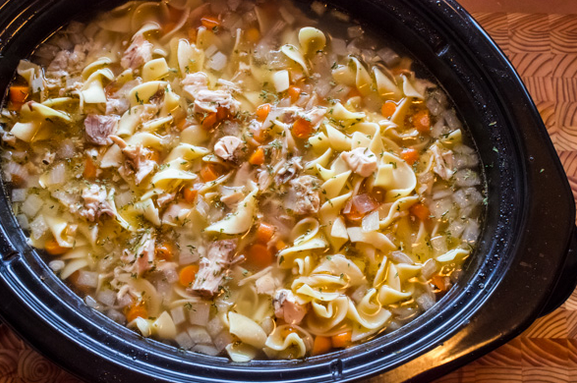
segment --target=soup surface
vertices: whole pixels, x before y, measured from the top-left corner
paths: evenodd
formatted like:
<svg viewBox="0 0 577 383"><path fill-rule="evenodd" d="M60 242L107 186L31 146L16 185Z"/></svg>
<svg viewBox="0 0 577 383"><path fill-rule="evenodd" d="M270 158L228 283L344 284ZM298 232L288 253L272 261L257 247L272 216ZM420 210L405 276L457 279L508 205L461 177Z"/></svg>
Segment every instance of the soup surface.
<svg viewBox="0 0 577 383"><path fill-rule="evenodd" d="M431 307L455 282L479 235L484 193L477 153L465 143L461 123L442 90L430 79L417 78L410 58L402 56L341 13L316 2L306 9L287 2L211 1L185 0L170 2L130 2L86 24L73 22L41 46L30 60L21 62L2 113L4 176L12 185L12 207L32 246L44 250L51 269L72 286L88 305L139 333L196 352L228 356L236 362L258 358L302 358L357 344L384 332L393 331Z"/></svg>

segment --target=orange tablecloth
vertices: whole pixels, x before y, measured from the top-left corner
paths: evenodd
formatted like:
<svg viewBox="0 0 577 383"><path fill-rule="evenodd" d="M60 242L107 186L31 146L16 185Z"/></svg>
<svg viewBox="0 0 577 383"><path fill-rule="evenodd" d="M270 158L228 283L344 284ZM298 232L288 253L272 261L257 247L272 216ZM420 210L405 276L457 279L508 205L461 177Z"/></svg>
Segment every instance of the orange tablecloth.
<svg viewBox="0 0 577 383"><path fill-rule="evenodd" d="M577 1L573 0L463 0L464 5L502 48L518 70L530 92L543 118L565 168L575 195L577 198ZM486 356L438 380L439 382L577 382L577 289L568 301L554 312L539 320L529 329L517 338ZM8 329L0 324L0 383L75 383L79 381L34 352ZM366 383L385 383L377 376Z"/></svg>

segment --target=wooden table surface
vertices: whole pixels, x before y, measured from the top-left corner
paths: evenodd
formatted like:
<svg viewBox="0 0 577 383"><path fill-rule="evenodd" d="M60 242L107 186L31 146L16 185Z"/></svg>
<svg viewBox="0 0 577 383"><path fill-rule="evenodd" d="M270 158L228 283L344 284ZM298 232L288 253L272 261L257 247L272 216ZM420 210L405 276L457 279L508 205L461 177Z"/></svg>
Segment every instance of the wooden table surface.
<svg viewBox="0 0 577 383"><path fill-rule="evenodd" d="M540 112L565 168L575 196L577 198L577 0L461 0L463 5L489 33L511 60L528 88ZM512 341L482 358L436 381L440 383L501 382L577 382L577 291L556 311L538 320L528 330ZM32 350L21 340L3 325L0 325L0 383L80 383L80 381L60 369ZM364 383L385 383L376 377Z"/></svg>

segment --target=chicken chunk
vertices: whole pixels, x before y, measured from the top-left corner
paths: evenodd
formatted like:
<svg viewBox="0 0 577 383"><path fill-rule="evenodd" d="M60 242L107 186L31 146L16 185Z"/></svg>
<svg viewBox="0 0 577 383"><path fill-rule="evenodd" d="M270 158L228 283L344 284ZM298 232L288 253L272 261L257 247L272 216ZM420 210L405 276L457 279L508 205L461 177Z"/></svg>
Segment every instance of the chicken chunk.
<svg viewBox="0 0 577 383"><path fill-rule="evenodd" d="M121 60L121 66L126 69L130 68L133 69L139 68L141 66L152 59L152 51L153 45L145 39L142 33L138 33L133 36L132 43L125 52Z"/></svg>
<svg viewBox="0 0 577 383"><path fill-rule="evenodd" d="M137 274L139 276L151 268L154 263L155 255L155 240L150 233L146 233L139 238L133 249L125 249L120 257L121 261L127 264L126 271Z"/></svg>
<svg viewBox="0 0 577 383"><path fill-rule="evenodd" d="M117 128L118 120L119 120L117 116L109 116L90 114L84 119L85 136L86 140L91 143L97 145L110 145L112 142L109 137L110 135L114 134Z"/></svg>
<svg viewBox="0 0 577 383"><path fill-rule="evenodd" d="M192 100L196 99L198 94L202 90L208 90L208 78L205 73L199 72L195 73L187 74L185 78L182 80L181 85L182 83L184 93L189 96Z"/></svg>
<svg viewBox="0 0 577 383"><path fill-rule="evenodd" d="M220 240L212 242L209 247L206 256L201 259L199 265L199 270L192 288L193 291L206 297L210 297L217 293L220 285L231 262L232 258L236 251L237 243L236 239Z"/></svg>
<svg viewBox="0 0 577 383"><path fill-rule="evenodd" d="M240 106L240 102L235 99L229 92L222 90L212 90L204 89L197 92L194 105L195 105L194 111L198 113L216 113L219 107L226 109L231 113L235 113Z"/></svg>
<svg viewBox="0 0 577 383"><path fill-rule="evenodd" d="M243 141L237 137L233 136L226 136L219 139L219 141L215 144L214 149L214 154L226 161L237 161L242 153Z"/></svg>
<svg viewBox="0 0 577 383"><path fill-rule="evenodd" d="M101 215L106 214L110 216L115 216L115 213L110 203L107 199L107 193L105 188L95 184L93 184L89 187L84 189L82 193L82 197L84 201L84 209L80 209L80 215L93 222L101 216Z"/></svg>
<svg viewBox="0 0 577 383"><path fill-rule="evenodd" d="M433 171L446 181L451 178L455 172L454 169L454 162L453 151L446 149L442 149L437 145L433 145L430 149L435 161L435 164L433 168Z"/></svg>
<svg viewBox="0 0 577 383"><path fill-rule="evenodd" d="M353 172L363 177L367 177L371 175L376 171L378 167L377 162L377 156L371 151L367 148L363 147L358 147L348 152L341 153L341 157L349 166Z"/></svg>
<svg viewBox="0 0 577 383"><path fill-rule="evenodd" d="M279 185L283 184L287 182L296 177L299 171L303 169L302 162L302 157L292 157L291 159L285 162L276 174L275 178L275 182Z"/></svg>
<svg viewBox="0 0 577 383"><path fill-rule="evenodd" d="M320 205L320 197L319 193L320 181L316 177L305 175L291 181L290 183L296 195L296 200L294 212L299 215L311 214L315 214L319 211Z"/></svg>
<svg viewBox="0 0 577 383"><path fill-rule="evenodd" d="M153 172L157 163L149 158L152 156L152 150L145 148L140 145L129 145L120 137L112 135L110 137L114 143L115 143L121 148L122 152L126 158L126 163L119 168L119 173L125 178L133 174L134 174L135 185L139 185L147 176Z"/></svg>
<svg viewBox="0 0 577 383"><path fill-rule="evenodd" d="M273 305L276 317L284 320L288 324L293 324L297 325L300 324L307 312L307 308L298 302L298 299L291 290L281 289L275 293L273 300Z"/></svg>

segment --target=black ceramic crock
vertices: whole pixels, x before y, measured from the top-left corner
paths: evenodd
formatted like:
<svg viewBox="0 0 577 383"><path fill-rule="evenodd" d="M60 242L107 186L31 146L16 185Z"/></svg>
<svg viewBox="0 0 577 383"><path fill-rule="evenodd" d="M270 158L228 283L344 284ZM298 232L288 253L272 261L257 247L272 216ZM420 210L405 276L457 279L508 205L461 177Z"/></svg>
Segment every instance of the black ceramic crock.
<svg viewBox="0 0 577 383"><path fill-rule="evenodd" d="M6 323L39 351L69 371L89 382L269 382L318 382L349 381L384 373L383 381L427 380L441 375L486 353L511 339L525 329L538 317L559 306L575 288L577 274L577 243L574 230L575 211L573 198L560 163L538 113L520 79L502 53L470 16L453 0L335 0L331 3L348 13L374 31L397 41L416 57L438 80L453 99L477 146L484 165L489 195L487 214L480 244L459 283L434 307L400 330L346 350L296 361L254 361L244 364L233 363L226 359L182 352L158 342L142 338L90 309L52 274L33 249L29 247L11 212L4 184L0 205L0 314ZM0 88L5 89L13 75L19 59L28 56L41 41L70 20L87 13L110 8L119 3L108 0L5 0L0 7Z"/></svg>

